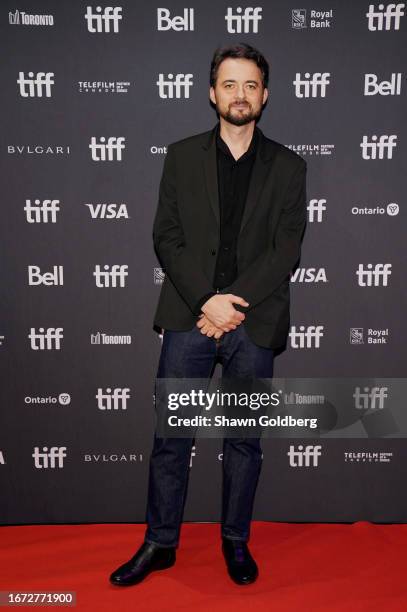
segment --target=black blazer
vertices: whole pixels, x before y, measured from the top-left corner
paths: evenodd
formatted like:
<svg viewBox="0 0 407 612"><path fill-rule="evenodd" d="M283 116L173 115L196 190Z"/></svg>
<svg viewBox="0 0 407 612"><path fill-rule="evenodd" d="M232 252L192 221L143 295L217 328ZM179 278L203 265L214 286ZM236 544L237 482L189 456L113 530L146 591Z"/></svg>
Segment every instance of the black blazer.
<svg viewBox="0 0 407 612"><path fill-rule="evenodd" d="M237 245L237 259L238 275L235 281L220 293L234 293L249 302L249 307L235 305L236 309L247 314L243 324L250 338L262 347L277 348L285 344L290 324L290 273L300 256L300 245L306 221L306 163L303 158L283 145L265 136L257 125L259 139ZM213 129L172 143L168 146L159 188L159 199L153 225L154 246L165 276L154 318L153 327L161 333L161 328L172 330L191 330L198 320L198 313L193 311L200 298L215 289L212 285L220 239L220 220L218 191L215 125Z"/></svg>

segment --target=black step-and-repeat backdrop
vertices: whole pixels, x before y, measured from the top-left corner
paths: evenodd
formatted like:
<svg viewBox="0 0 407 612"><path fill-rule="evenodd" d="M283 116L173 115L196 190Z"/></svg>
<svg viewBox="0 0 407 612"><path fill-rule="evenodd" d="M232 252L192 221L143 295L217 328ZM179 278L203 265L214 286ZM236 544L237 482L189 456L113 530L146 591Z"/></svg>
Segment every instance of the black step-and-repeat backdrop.
<svg viewBox="0 0 407 612"><path fill-rule="evenodd" d="M243 41L258 47L271 64L269 99L259 125L265 134L301 154L308 161L308 221L300 265L291 278L292 318L287 348L275 360L276 377L354 379L355 418L340 429L340 404L331 435L263 439L263 466L255 506L254 519L293 521L406 521L407 515L405 434L394 419L377 419L373 428L359 426L367 413L385 415L391 378L404 378L406 369L406 231L406 4L306 0L300 6L277 0L254 6L246 3L122 1L118 6L78 1L1 1L1 207L0 432L1 524L88 522L144 522L148 471L154 424L153 389L162 338L151 327L164 273L154 254L151 231L167 144L214 127L217 118L208 97L210 60L216 47ZM189 489L184 520L217 521L220 516L222 440L196 439L191 455Z"/></svg>

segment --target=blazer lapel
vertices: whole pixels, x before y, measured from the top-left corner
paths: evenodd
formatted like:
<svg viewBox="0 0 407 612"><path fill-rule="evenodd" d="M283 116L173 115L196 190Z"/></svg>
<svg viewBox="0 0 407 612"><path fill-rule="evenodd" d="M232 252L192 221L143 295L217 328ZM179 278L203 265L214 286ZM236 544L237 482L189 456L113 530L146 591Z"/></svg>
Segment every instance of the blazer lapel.
<svg viewBox="0 0 407 612"><path fill-rule="evenodd" d="M258 132L258 145L252 171L243 215L239 235L249 219L251 214L254 210L259 199L266 179L271 169L273 161L272 148L268 143L261 130L256 125L255 128ZM210 203L218 225L220 225L220 212L217 171L216 139L215 137L217 124L210 132L207 139L203 146L205 150L203 163L204 167L205 180Z"/></svg>

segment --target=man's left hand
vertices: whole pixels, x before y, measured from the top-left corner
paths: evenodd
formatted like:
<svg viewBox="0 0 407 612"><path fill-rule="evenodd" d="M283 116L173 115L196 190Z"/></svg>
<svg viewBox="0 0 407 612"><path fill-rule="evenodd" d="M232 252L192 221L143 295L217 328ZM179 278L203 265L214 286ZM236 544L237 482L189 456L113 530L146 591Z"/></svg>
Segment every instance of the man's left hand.
<svg viewBox="0 0 407 612"><path fill-rule="evenodd" d="M201 314L199 320L196 324L200 329L202 334L206 335L209 337L213 337L218 340L225 332L221 329L215 326L205 314Z"/></svg>

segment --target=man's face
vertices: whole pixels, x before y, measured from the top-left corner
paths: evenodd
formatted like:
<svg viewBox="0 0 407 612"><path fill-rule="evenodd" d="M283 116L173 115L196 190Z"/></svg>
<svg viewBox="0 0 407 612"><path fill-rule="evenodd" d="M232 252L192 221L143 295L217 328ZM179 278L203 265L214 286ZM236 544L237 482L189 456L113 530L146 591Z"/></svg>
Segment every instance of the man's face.
<svg viewBox="0 0 407 612"><path fill-rule="evenodd" d="M268 90L263 88L261 71L254 61L241 58L227 58L220 64L215 88L210 87L210 99L214 103L219 114L225 121L238 126L244 125L260 117L263 105L268 97Z"/></svg>

